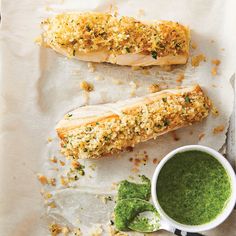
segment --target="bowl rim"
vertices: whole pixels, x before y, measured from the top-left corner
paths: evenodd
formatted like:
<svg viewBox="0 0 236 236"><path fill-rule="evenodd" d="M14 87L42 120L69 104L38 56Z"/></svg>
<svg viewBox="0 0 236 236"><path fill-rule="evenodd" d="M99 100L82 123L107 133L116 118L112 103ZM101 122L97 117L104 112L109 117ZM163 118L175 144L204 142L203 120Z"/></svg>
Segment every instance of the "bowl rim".
<svg viewBox="0 0 236 236"><path fill-rule="evenodd" d="M173 150L166 155L160 162L157 166L154 173L152 178L151 189L151 193L153 202L155 207L164 221L168 224L178 229L189 232L199 232L208 230L212 229L216 227L224 221L230 214L234 208L236 200L236 180L235 173L232 167L226 158L221 154L215 150L209 147L201 145L186 145L188 146L183 146ZM208 153L219 161L225 169L230 179L231 183L231 195L223 211L213 220L207 223L200 225L188 225L182 224L174 220L166 214L159 204L157 197L156 191L156 187L158 176L164 164L176 154L182 152L189 151L191 150L202 151Z"/></svg>

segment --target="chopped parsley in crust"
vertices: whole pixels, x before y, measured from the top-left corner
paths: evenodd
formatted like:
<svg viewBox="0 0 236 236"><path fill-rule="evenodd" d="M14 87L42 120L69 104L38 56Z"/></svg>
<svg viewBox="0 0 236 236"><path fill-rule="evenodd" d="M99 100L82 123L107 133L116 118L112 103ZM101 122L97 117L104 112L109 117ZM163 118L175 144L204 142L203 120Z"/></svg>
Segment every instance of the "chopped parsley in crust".
<svg viewBox="0 0 236 236"><path fill-rule="evenodd" d="M211 105L210 101L204 94L199 86L195 86L173 90L166 90L140 98L138 102L134 103L128 107L124 105L120 110L120 115L113 112L104 113L101 115L97 114L93 116L91 115L87 117L79 118L73 117L64 119L57 125L56 129L61 140L61 152L66 156L71 156L75 158L96 158L121 151L128 147L132 147L136 144L156 137L167 132L201 121L208 115ZM94 111L100 111L101 105L93 106ZM79 113L81 108L75 110Z"/></svg>
<svg viewBox="0 0 236 236"><path fill-rule="evenodd" d="M133 53L139 53L150 56L155 59L159 57L182 55L188 57L189 53L189 48L190 34L188 28L176 22L166 21L156 21L148 23L144 23L131 17L123 16L119 18L106 13L87 12L89 13L63 13L47 19L42 22L43 30L41 40L41 44L50 47L54 49L59 48L63 50L70 57L75 56L80 53L86 53L95 52L101 50L107 51L113 55L119 55Z"/></svg>

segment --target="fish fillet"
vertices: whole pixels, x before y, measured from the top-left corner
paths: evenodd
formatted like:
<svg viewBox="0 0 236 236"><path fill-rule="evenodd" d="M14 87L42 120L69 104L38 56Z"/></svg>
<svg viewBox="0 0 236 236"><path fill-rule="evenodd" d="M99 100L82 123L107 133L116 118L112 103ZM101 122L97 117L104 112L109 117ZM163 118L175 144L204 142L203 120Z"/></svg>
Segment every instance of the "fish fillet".
<svg viewBox="0 0 236 236"><path fill-rule="evenodd" d="M189 51L190 33L189 28L176 22L165 21L142 22L130 17L124 17L119 18L107 13L100 13L91 12L87 13L63 13L47 19L42 22L42 26L43 32L38 42L43 46L51 48L57 52L71 58L75 58L80 60L94 62L107 62L120 65L135 66L143 66L160 65L162 66L176 64L185 64L189 56Z"/></svg>
<svg viewBox="0 0 236 236"><path fill-rule="evenodd" d="M56 128L58 135L61 140L61 150L64 155L82 159L91 158L97 158L121 151L125 149L168 132L189 125L193 123L202 121L208 114L211 106L211 102L203 92L199 85L176 89L165 90L145 96L108 104L84 106L77 109L69 113L57 124Z"/></svg>

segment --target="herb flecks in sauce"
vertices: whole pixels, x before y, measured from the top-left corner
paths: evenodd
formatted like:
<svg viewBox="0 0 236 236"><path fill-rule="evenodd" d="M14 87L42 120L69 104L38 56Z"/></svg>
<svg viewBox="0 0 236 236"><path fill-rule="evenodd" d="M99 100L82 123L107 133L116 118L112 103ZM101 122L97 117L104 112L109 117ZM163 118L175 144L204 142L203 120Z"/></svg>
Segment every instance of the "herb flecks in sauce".
<svg viewBox="0 0 236 236"><path fill-rule="evenodd" d="M211 221L217 217L223 210L230 196L231 192L230 180L224 168L215 158L208 154L200 151L185 151L187 152L178 153L165 164L160 172L157 183L157 195L159 203L168 216L169 216L178 222L189 225L200 225Z"/></svg>

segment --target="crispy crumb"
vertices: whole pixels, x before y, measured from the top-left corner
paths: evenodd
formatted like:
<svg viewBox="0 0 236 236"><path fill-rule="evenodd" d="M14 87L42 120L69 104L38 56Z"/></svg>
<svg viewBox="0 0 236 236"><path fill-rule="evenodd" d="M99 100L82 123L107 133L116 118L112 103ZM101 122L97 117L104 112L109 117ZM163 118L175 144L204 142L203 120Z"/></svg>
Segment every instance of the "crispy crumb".
<svg viewBox="0 0 236 236"><path fill-rule="evenodd" d="M212 67L211 72L212 76L216 76L218 71L218 69L215 65L215 67Z"/></svg>
<svg viewBox="0 0 236 236"><path fill-rule="evenodd" d="M219 114L219 112L217 108L213 105L212 104L212 108L211 111L213 116L217 117Z"/></svg>
<svg viewBox="0 0 236 236"><path fill-rule="evenodd" d="M55 163L57 163L57 158L54 156L50 158L50 160L49 158L50 162Z"/></svg>
<svg viewBox="0 0 236 236"><path fill-rule="evenodd" d="M194 42L191 43L191 48L193 49L197 49L197 44Z"/></svg>
<svg viewBox="0 0 236 236"><path fill-rule="evenodd" d="M219 59L214 59L210 62L213 64L217 66L219 66L221 62Z"/></svg>
<svg viewBox="0 0 236 236"><path fill-rule="evenodd" d="M78 161L74 160L72 160L71 164L74 169L78 169L81 165Z"/></svg>
<svg viewBox="0 0 236 236"><path fill-rule="evenodd" d="M87 92L90 92L94 90L94 88L93 84L89 83L86 81L82 81L80 84L80 88Z"/></svg>
<svg viewBox="0 0 236 236"><path fill-rule="evenodd" d="M47 205L51 208L56 208L57 207L54 201L51 202Z"/></svg>
<svg viewBox="0 0 236 236"><path fill-rule="evenodd" d="M113 9L114 13L113 14L116 18L118 16L119 12L118 13L118 8L115 4L113 7L114 11Z"/></svg>
<svg viewBox="0 0 236 236"><path fill-rule="evenodd" d="M38 174L37 178L38 176L38 179L42 185L45 185L49 183L47 177L41 174Z"/></svg>
<svg viewBox="0 0 236 236"><path fill-rule="evenodd" d="M100 196L101 201L105 204L107 204L108 201L113 201L113 198L110 196Z"/></svg>
<svg viewBox="0 0 236 236"><path fill-rule="evenodd" d="M59 235L62 231L62 228L59 224L53 223L49 225L49 230L51 234L51 236L55 236Z"/></svg>
<svg viewBox="0 0 236 236"><path fill-rule="evenodd" d="M212 67L211 72L212 76L216 76L218 73L218 66L219 66L221 62L219 59L215 59L211 61L212 65L216 65Z"/></svg>
<svg viewBox="0 0 236 236"><path fill-rule="evenodd" d="M77 228L73 230L73 234L71 235L78 236L82 236L82 232L81 232L80 228Z"/></svg>
<svg viewBox="0 0 236 236"><path fill-rule="evenodd" d="M202 134L201 132L198 136L199 142L205 135L204 131Z"/></svg>
<svg viewBox="0 0 236 236"><path fill-rule="evenodd" d="M184 79L185 78L183 73L181 73L177 75L177 77L176 82L181 83Z"/></svg>
<svg viewBox="0 0 236 236"><path fill-rule="evenodd" d="M33 41L40 46L43 44L43 40L42 36L39 36Z"/></svg>
<svg viewBox="0 0 236 236"><path fill-rule="evenodd" d="M59 162L61 166L65 166L65 162L64 162L60 160Z"/></svg>
<svg viewBox="0 0 236 236"><path fill-rule="evenodd" d="M154 93L160 91L160 86L157 84L151 84L149 87L149 89L150 93Z"/></svg>
<svg viewBox="0 0 236 236"><path fill-rule="evenodd" d="M191 60L191 65L194 67L198 67L203 60L205 63L206 59L206 58L204 54L198 54L200 55L193 56Z"/></svg>
<svg viewBox="0 0 236 236"><path fill-rule="evenodd" d="M52 194L48 192L44 192L43 195L44 199L48 199L52 198L53 195Z"/></svg>
<svg viewBox="0 0 236 236"><path fill-rule="evenodd" d="M94 63L90 62L88 62L88 66L89 72L93 72L91 73L95 72L95 70L96 68Z"/></svg>
<svg viewBox="0 0 236 236"><path fill-rule="evenodd" d="M171 133L174 140L175 141L179 141L180 139L177 135L176 131L172 131Z"/></svg>
<svg viewBox="0 0 236 236"><path fill-rule="evenodd" d="M68 236L69 232L70 234L70 229L69 228L65 226L65 227L62 228L62 233L64 236Z"/></svg>
<svg viewBox="0 0 236 236"><path fill-rule="evenodd" d="M158 163L158 159L156 158L154 158L152 162L154 163L152 164L157 164Z"/></svg>
<svg viewBox="0 0 236 236"><path fill-rule="evenodd" d="M121 232L115 229L115 227L111 226L109 226L108 231L109 232L109 236L127 236L129 235L123 232Z"/></svg>
<svg viewBox="0 0 236 236"><path fill-rule="evenodd" d="M89 168L93 171L95 171L96 167L96 163L91 163L93 164L89 165Z"/></svg>
<svg viewBox="0 0 236 236"><path fill-rule="evenodd" d="M224 131L225 127L224 125L220 125L216 127L213 129L213 134L217 134Z"/></svg>
<svg viewBox="0 0 236 236"><path fill-rule="evenodd" d="M51 142L54 140L50 137L49 136L47 140L49 144Z"/></svg>
<svg viewBox="0 0 236 236"><path fill-rule="evenodd" d="M49 177L48 182L51 186L56 186L56 179L54 178L50 178Z"/></svg>
<svg viewBox="0 0 236 236"><path fill-rule="evenodd" d="M66 177L62 176L60 176L60 179L61 185L66 186L68 186L69 181L68 180Z"/></svg>

